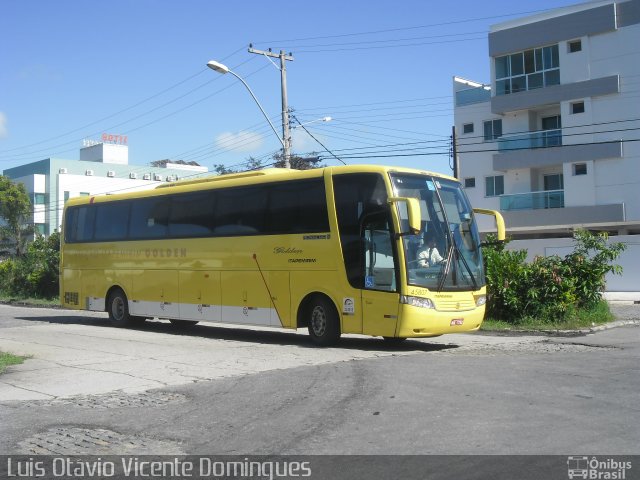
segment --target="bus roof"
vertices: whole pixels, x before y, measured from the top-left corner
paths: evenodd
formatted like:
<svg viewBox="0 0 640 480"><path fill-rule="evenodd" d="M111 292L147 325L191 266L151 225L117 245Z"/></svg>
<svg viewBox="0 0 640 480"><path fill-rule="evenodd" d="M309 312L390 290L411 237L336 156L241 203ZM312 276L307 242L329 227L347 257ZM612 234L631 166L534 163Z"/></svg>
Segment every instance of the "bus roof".
<svg viewBox="0 0 640 480"><path fill-rule="evenodd" d="M174 193L179 193L231 186L238 186L251 184L266 183L276 180L289 180L320 177L324 175L327 170L332 173L356 173L373 172L382 173L393 172L429 175L456 181L452 176L435 172L410 168L375 165L350 165L344 166L327 167L307 170L299 170L279 168L269 168L260 170L179 180L171 183L162 184L152 189L112 194L107 193L81 197L75 197L68 200L67 205L77 205L89 203L139 198Z"/></svg>

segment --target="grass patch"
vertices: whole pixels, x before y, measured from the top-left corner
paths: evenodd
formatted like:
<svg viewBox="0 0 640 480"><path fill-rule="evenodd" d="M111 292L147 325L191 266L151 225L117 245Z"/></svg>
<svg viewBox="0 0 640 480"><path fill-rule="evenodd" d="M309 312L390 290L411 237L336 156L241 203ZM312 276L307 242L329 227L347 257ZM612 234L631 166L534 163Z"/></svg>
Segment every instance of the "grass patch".
<svg viewBox="0 0 640 480"><path fill-rule="evenodd" d="M4 372L8 366L15 365L23 363L26 357L17 356L9 353L0 352L0 375Z"/></svg>
<svg viewBox="0 0 640 480"><path fill-rule="evenodd" d="M606 301L601 301L595 307L588 309L577 309L565 318L560 320L545 318L533 318L529 317L518 319L511 321L487 318L483 323L481 330L486 331L535 331L558 330L578 330L608 323L616 319L612 314Z"/></svg>
<svg viewBox="0 0 640 480"><path fill-rule="evenodd" d="M52 298L48 299L44 298L22 297L12 296L0 293L0 302L9 304L42 307L60 307L60 302L58 298Z"/></svg>

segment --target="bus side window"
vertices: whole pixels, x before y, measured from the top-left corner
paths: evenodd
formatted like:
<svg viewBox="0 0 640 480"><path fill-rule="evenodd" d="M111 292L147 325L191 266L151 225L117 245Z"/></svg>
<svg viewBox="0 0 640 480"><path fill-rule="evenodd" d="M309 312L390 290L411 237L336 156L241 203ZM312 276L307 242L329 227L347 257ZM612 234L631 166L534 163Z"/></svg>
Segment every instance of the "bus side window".
<svg viewBox="0 0 640 480"><path fill-rule="evenodd" d="M105 203L97 205L96 210L96 215L94 239L97 241L122 240L127 238L129 220L130 202L120 201L121 202Z"/></svg>
<svg viewBox="0 0 640 480"><path fill-rule="evenodd" d="M171 204L171 212L169 222L169 233L171 237L199 237L209 235L213 232L213 206L214 196L213 192L200 192L198 193L173 196Z"/></svg>
<svg viewBox="0 0 640 480"><path fill-rule="evenodd" d="M154 197L134 202L132 207L129 233L130 239L147 239L162 238L167 236L168 230L169 199L165 197Z"/></svg>

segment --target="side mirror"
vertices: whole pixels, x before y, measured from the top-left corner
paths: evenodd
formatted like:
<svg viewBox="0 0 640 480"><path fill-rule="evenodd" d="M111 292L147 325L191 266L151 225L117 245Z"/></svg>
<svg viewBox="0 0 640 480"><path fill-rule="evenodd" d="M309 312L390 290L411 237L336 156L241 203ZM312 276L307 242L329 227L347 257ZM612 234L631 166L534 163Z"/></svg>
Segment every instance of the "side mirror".
<svg viewBox="0 0 640 480"><path fill-rule="evenodd" d="M387 200L392 204L401 205L405 205L409 231L405 232L400 231L400 235L405 234L416 235L420 233L421 221L420 205L418 199L407 197L391 197ZM399 218L404 219L402 213L401 213Z"/></svg>
<svg viewBox="0 0 640 480"><path fill-rule="evenodd" d="M479 214L493 216L495 220L496 226L496 235L498 241L504 241L506 238L506 231L504 219L498 211L478 208L473 208L474 213Z"/></svg>

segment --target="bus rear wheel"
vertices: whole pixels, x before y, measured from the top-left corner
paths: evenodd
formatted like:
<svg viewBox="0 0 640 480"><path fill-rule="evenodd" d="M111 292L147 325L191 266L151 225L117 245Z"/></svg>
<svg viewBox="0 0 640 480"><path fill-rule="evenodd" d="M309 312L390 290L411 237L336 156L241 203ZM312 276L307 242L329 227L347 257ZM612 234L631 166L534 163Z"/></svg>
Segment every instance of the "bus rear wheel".
<svg viewBox="0 0 640 480"><path fill-rule="evenodd" d="M319 346L329 346L337 343L340 336L340 323L338 314L333 304L325 297L317 296L309 303L307 311L308 329L310 337L313 343Z"/></svg>
<svg viewBox="0 0 640 480"><path fill-rule="evenodd" d="M132 317L129 313L127 297L122 290L116 289L109 295L108 306L109 319L113 326L126 327L131 326L137 323L138 317Z"/></svg>

